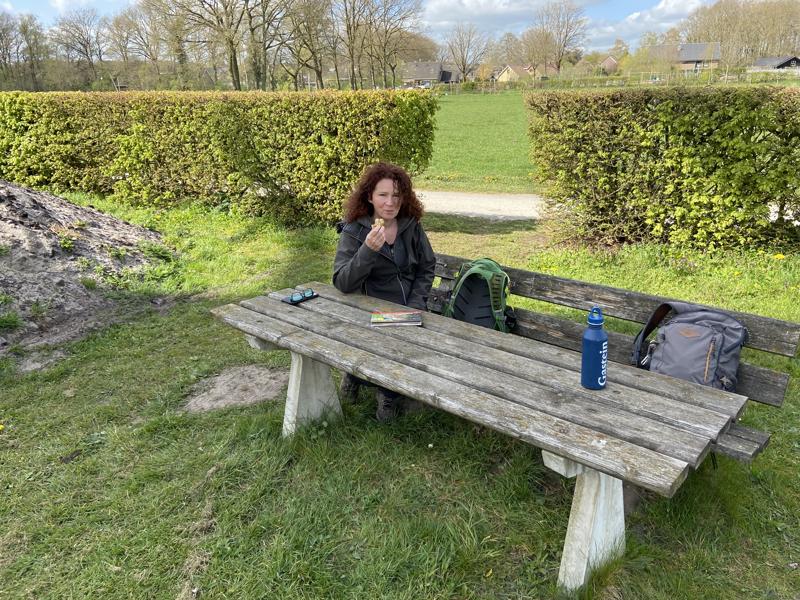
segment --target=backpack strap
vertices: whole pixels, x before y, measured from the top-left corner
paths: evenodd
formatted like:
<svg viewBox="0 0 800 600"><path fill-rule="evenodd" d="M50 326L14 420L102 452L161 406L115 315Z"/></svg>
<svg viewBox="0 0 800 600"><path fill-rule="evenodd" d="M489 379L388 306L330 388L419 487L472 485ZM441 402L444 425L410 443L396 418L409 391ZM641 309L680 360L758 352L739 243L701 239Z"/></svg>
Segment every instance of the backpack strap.
<svg viewBox="0 0 800 600"><path fill-rule="evenodd" d="M505 272L499 273L492 274L489 284L490 298L491 306L494 317L497 330L507 332L505 317L505 312L503 299L509 282L509 277Z"/></svg>
<svg viewBox="0 0 800 600"><path fill-rule="evenodd" d="M648 353L644 352L644 358L642 358L642 351L647 338L654 329L660 324L673 308L672 304L668 303L662 303L654 311L645 325L640 331L635 338L631 360L631 364L643 369L647 369L647 360Z"/></svg>
<svg viewBox="0 0 800 600"><path fill-rule="evenodd" d="M454 313L455 300L464 282L468 276L480 269L480 267L473 262L463 264L457 276L457 282L455 287L451 292L450 298L443 313L444 317L453 317ZM465 265L467 269L463 271Z"/></svg>

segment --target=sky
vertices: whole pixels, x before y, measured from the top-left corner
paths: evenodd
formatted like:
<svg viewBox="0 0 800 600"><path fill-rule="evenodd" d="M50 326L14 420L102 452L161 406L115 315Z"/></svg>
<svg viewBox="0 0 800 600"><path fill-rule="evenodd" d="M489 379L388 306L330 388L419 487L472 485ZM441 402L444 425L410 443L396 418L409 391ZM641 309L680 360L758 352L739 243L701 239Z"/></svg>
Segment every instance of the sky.
<svg viewBox="0 0 800 600"><path fill-rule="evenodd" d="M647 31L664 32L703 4L711 4L714 0L576 0L583 7L588 20L588 35L585 46L588 51L609 49L617 38L625 40L632 48L636 47L642 34ZM423 8L422 22L425 33L440 41L458 21L473 23L481 30L496 37L508 31L518 34L531 26L536 9L546 0L421 0ZM46 26L52 25L60 14L75 8L93 7L101 14L113 14L132 3L132 0L0 0L0 8L13 13L33 13Z"/></svg>

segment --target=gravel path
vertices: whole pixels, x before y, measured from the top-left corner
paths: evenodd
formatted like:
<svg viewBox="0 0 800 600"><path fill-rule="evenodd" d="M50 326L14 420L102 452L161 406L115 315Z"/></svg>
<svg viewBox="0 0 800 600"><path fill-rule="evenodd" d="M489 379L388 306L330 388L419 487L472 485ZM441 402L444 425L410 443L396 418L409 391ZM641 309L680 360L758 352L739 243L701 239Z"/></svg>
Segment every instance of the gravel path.
<svg viewBox="0 0 800 600"><path fill-rule="evenodd" d="M434 213L444 213L503 220L534 219L541 218L544 211L544 198L534 194L526 194L455 192L416 190L427 211Z"/></svg>

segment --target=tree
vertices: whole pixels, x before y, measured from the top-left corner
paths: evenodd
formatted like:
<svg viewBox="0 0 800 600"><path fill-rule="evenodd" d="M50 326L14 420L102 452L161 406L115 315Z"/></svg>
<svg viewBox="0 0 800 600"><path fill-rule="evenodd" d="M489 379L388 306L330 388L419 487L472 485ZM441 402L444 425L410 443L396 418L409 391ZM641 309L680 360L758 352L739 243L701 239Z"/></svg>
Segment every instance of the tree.
<svg viewBox="0 0 800 600"><path fill-rule="evenodd" d="M608 54L614 57L618 61L628 55L630 51L628 44L621 38L617 38L613 46L608 50Z"/></svg>
<svg viewBox="0 0 800 600"><path fill-rule="evenodd" d="M525 62L525 54L524 47L520 39L510 31L501 36L499 40L492 44L488 53L490 62L497 66L501 65L518 64Z"/></svg>
<svg viewBox="0 0 800 600"><path fill-rule="evenodd" d="M234 90L242 90L238 56L241 39L240 30L245 13L245 5L248 0L171 0L172 4L185 16L187 20L197 28L204 29L215 35L223 45L227 54L229 71Z"/></svg>
<svg viewBox="0 0 800 600"><path fill-rule="evenodd" d="M360 81L362 88L363 84L360 67L366 41L366 30L369 11L369 0L332 0L332 11L338 37L345 51L349 63L350 77L350 84L352 89L357 89Z"/></svg>
<svg viewBox="0 0 800 600"><path fill-rule="evenodd" d="M268 82L272 89L275 89L274 66L274 56L278 52L271 52L285 43L289 39L283 27L289 6L288 0L246 0L246 17L248 36L247 48L250 65L256 89L266 90Z"/></svg>
<svg viewBox="0 0 800 600"><path fill-rule="evenodd" d="M298 67L304 66L314 71L317 88L321 90L324 86L323 77L323 58L325 49L324 38L324 31L330 27L329 20L328 0L295 0L288 12L288 23L291 28L289 36L290 40L286 45L292 56L292 60ZM294 76L296 81L298 71L294 71Z"/></svg>
<svg viewBox="0 0 800 600"><path fill-rule="evenodd" d="M97 71L95 65L95 59L102 61L104 52L102 29L102 21L95 10L91 8L74 9L57 20L53 35L56 45L61 48L68 58L74 58L81 62L85 62L89 69L93 80L97 80Z"/></svg>
<svg viewBox="0 0 800 600"><path fill-rule="evenodd" d="M476 26L470 23L458 23L445 40L445 44L450 58L464 79L477 68L488 51L489 45L489 39L477 30Z"/></svg>
<svg viewBox="0 0 800 600"><path fill-rule="evenodd" d="M384 88L389 86L387 69L392 70L392 86L396 85L396 70L399 55L409 38L404 34L415 29L421 9L420 0L373 0L373 9L370 14L369 22L371 33L372 55L381 70Z"/></svg>
<svg viewBox="0 0 800 600"><path fill-rule="evenodd" d="M537 26L552 36L553 44L553 64L559 73L566 55L579 49L586 36L586 25L587 21L584 16L583 9L575 4L572 0L561 0L545 4L537 13Z"/></svg>
<svg viewBox="0 0 800 600"><path fill-rule="evenodd" d="M131 7L123 11L119 16L118 26L125 30L128 35L128 48L131 55L139 57L152 65L156 78L160 78L161 72L159 61L162 57L165 35L164 28L164 16L152 5L143 4Z"/></svg>
<svg viewBox="0 0 800 600"><path fill-rule="evenodd" d="M800 49L800 3L795 0L765 0L759 1L731 0L721 0L712 5L700 7L687 17L679 26L681 38L687 42L720 42L722 63L733 66L746 66L758 57L796 54Z"/></svg>
<svg viewBox="0 0 800 600"><path fill-rule="evenodd" d="M43 63L47 59L49 51L46 33L36 17L30 14L24 14L19 17L18 25L20 41L21 60L25 66L25 70L31 79L31 89L38 91L43 90Z"/></svg>
<svg viewBox="0 0 800 600"><path fill-rule="evenodd" d="M18 44L18 24L16 18L12 15L4 11L0 13L0 75L2 79L14 83L16 61L15 57Z"/></svg>
<svg viewBox="0 0 800 600"><path fill-rule="evenodd" d="M539 25L528 30L523 33L521 41L525 60L528 64L531 70L531 75L535 78L538 70L540 66L546 75L548 64L552 64L555 51L555 41L551 33Z"/></svg>

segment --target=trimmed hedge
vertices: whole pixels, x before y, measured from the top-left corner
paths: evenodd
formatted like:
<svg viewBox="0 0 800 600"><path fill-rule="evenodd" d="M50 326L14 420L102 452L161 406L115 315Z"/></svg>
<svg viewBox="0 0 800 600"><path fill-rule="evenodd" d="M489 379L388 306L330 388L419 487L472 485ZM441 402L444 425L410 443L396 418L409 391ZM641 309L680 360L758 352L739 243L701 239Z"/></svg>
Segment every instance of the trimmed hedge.
<svg viewBox="0 0 800 600"><path fill-rule="evenodd" d="M732 87L728 88L679 88L580 92L564 91L531 93L525 97L531 116L532 159L540 168L540 175L551 183L556 206L568 210L570 223L584 239L609 243L652 240L712 250L720 247L798 244L798 227L791 223L800 217L800 89L757 87ZM780 216L770 220L771 210Z"/></svg>
<svg viewBox="0 0 800 600"><path fill-rule="evenodd" d="M425 168L431 158L436 100L430 94L413 91L385 92L329 92L311 93L203 93L181 92L133 93L0 93L0 177L17 183L59 191L76 190L110 193L131 203L164 206L188 200L215 206L235 206L253 213L274 215L287 222L333 221L341 216L342 203L364 166L379 159L395 162L416 173Z"/></svg>

